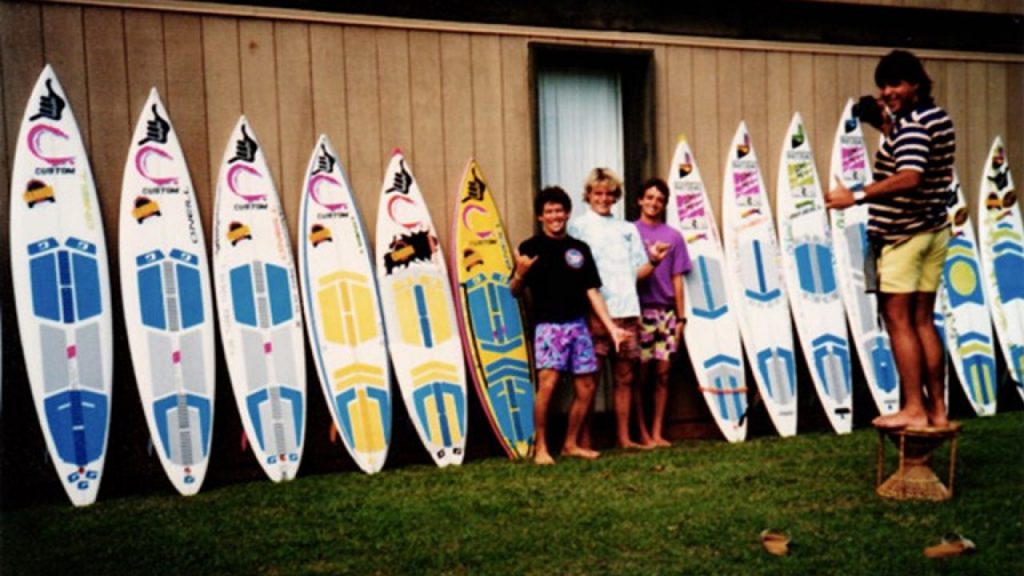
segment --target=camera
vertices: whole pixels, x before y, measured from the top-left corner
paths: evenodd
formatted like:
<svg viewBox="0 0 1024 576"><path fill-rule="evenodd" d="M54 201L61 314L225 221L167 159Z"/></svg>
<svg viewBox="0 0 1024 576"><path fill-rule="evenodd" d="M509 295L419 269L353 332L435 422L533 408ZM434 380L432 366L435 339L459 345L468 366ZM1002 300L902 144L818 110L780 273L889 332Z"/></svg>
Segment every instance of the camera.
<svg viewBox="0 0 1024 576"><path fill-rule="evenodd" d="M852 114L863 122L881 131L883 121L883 109L879 104L875 96L871 95L863 95L852 108Z"/></svg>

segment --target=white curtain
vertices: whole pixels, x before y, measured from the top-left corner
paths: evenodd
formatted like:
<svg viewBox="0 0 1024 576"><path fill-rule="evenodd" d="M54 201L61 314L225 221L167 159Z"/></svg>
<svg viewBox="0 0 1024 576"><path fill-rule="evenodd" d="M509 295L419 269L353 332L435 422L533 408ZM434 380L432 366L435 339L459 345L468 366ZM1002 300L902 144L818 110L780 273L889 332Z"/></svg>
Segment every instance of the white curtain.
<svg viewBox="0 0 1024 576"><path fill-rule="evenodd" d="M542 186L558 185L565 189L573 200L573 216L584 214L583 193L584 179L594 167L610 168L623 178L624 169L621 74L617 72L571 67L541 68L538 73L539 128ZM615 205L613 213L620 217L624 214L623 200Z"/></svg>

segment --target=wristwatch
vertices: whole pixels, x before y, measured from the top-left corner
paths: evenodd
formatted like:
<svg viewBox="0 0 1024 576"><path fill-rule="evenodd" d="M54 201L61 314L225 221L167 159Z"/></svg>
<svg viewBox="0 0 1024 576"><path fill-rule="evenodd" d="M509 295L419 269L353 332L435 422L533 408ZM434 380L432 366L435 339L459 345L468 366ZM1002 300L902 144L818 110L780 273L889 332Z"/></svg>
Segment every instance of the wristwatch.
<svg viewBox="0 0 1024 576"><path fill-rule="evenodd" d="M855 205L859 205L863 204L866 200L867 195L865 189L859 189L861 190L853 191L852 193Z"/></svg>

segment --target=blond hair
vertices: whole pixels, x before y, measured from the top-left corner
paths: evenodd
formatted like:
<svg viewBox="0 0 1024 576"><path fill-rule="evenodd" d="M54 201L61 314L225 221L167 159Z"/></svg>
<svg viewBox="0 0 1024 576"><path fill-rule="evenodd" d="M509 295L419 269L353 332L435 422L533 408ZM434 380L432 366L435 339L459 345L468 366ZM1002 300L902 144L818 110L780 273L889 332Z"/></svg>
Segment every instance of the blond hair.
<svg viewBox="0 0 1024 576"><path fill-rule="evenodd" d="M622 195L622 181L614 171L608 168L598 167L590 171L585 183L584 201L589 201L589 194L593 188L599 185L604 185L616 200L620 199Z"/></svg>

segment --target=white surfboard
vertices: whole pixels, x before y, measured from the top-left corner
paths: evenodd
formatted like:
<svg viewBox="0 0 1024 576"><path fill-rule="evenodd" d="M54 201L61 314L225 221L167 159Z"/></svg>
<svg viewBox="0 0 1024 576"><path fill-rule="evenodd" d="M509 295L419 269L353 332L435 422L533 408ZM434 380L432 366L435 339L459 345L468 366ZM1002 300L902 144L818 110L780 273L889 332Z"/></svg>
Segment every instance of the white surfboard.
<svg viewBox="0 0 1024 576"><path fill-rule="evenodd" d="M102 476L108 438L111 405L113 348L108 263L102 219L96 189L82 139L64 90L49 64L40 75L26 105L15 148L10 194L10 231L11 268L21 343L34 403L49 453L65 491L76 507L94 503Z"/></svg>
<svg viewBox="0 0 1024 576"><path fill-rule="evenodd" d="M819 399L836 433L849 433L852 428L852 394L850 346L848 342L844 309L838 289L832 241L820 183L807 134L799 113L795 113L785 137L780 156L776 202L784 274L799 340Z"/></svg>
<svg viewBox="0 0 1024 576"><path fill-rule="evenodd" d="M125 321L139 393L154 447L171 484L184 496L198 493L206 474L211 447L215 385L214 322L206 246L195 195L183 151L155 87L145 102L133 135L123 175L119 222L119 261Z"/></svg>
<svg viewBox="0 0 1024 576"><path fill-rule="evenodd" d="M979 416L990 416L996 413L997 381L994 341L975 234L969 218L969 209L955 173L952 184L954 202L949 208L951 235L935 309L943 316L944 340L958 378L969 402Z"/></svg>
<svg viewBox="0 0 1024 576"><path fill-rule="evenodd" d="M251 127L243 116L239 120L228 141L217 181L214 226L214 275L218 306L220 335L236 401L249 444L266 474L274 482L294 479L301 461L306 417L303 329L294 262L285 220L276 189L262 150Z"/></svg>
<svg viewBox="0 0 1024 576"><path fill-rule="evenodd" d="M447 269L429 212L404 156L396 149L386 170L378 207L376 231L376 264L389 347L397 381L408 413L422 442L438 466L460 465L464 456L467 426L466 381L463 356Z"/></svg>
<svg viewBox="0 0 1024 576"><path fill-rule="evenodd" d="M746 436L747 391L739 330L726 286L724 257L717 225L695 158L685 138L680 136L670 167L668 181L671 196L666 212L666 223L678 230L686 242L693 269L684 276L685 303L688 323L684 331L684 336L699 388L722 434L731 442L743 441ZM787 434L795 434L795 406L794 402L791 428L785 430Z"/></svg>
<svg viewBox="0 0 1024 576"><path fill-rule="evenodd" d="M746 125L741 121L727 154L722 200L723 239L727 278L748 360L751 364L760 393L773 422L781 435L795 434L797 399L795 357L789 308L781 267L781 258L767 192Z"/></svg>
<svg viewBox="0 0 1024 576"><path fill-rule="evenodd" d="M384 329L372 256L359 211L337 154L326 135L321 136L312 153L304 181L300 213L299 257L303 305L306 317L306 326L321 387L331 415L347 450L360 469L370 474L380 471L386 460L391 434L392 411L389 367Z"/></svg>
<svg viewBox="0 0 1024 576"><path fill-rule="evenodd" d="M862 366L866 382L879 413L884 415L896 412L900 408L899 379L888 334L880 322L877 300L874 293L865 293L864 260L868 255L867 235L868 205L860 205L841 210L829 210L839 289L844 304L853 342ZM833 145L829 181L830 188L839 179L851 190L861 190L872 177L861 124L852 112L854 102L851 98L847 102L838 124Z"/></svg>
<svg viewBox="0 0 1024 576"><path fill-rule="evenodd" d="M1000 137L996 137L990 149L981 181L978 208L979 244L984 282L992 317L1002 352L1012 379L1016 382L1018 391L1024 399L1024 227L1005 148Z"/></svg>

